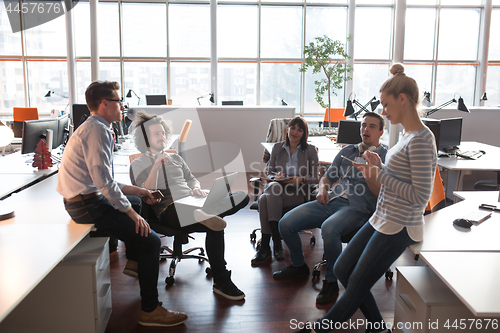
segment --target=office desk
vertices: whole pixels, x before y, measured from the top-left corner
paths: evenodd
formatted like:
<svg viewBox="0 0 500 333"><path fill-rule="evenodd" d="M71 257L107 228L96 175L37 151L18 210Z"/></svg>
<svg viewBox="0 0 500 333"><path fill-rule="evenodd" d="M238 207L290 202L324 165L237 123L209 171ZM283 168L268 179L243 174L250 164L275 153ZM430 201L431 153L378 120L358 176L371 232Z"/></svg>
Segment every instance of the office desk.
<svg viewBox="0 0 500 333"><path fill-rule="evenodd" d="M495 205L500 206L500 196L499 191L454 191L453 194L460 199L478 202L480 204L484 203L487 204L491 204Z"/></svg>
<svg viewBox="0 0 500 333"><path fill-rule="evenodd" d="M421 257L429 266L443 281L450 289L467 307L475 316L484 317L500 317L500 285L497 280L500 275L500 252L422 252Z"/></svg>
<svg viewBox="0 0 500 333"><path fill-rule="evenodd" d="M91 230L92 225L80 225L73 222L63 207L63 199L55 189L57 182L57 174L2 201L2 205L6 205L15 209L15 217L4 221L0 221L0 321L4 319L39 283Z"/></svg>
<svg viewBox="0 0 500 333"><path fill-rule="evenodd" d="M459 147L461 151L483 150L487 153L476 160L459 159L455 156L449 157L442 157L437 159L437 164L441 167L448 170L458 172L455 189L456 191L461 190L463 182L463 177L473 171L500 171L500 148L483 143L468 141L470 142L462 142Z"/></svg>
<svg viewBox="0 0 500 333"><path fill-rule="evenodd" d="M500 252L500 243L499 239L500 231L500 212L493 212L492 216L477 226L475 225L468 229L457 228L453 224L454 219L462 217L467 213L474 210L478 210L479 204L476 200L466 200L441 209L434 213L424 216L425 225L424 230L423 241L409 247L412 252L417 254L423 251L463 251ZM475 274L471 270L471 275Z"/></svg>

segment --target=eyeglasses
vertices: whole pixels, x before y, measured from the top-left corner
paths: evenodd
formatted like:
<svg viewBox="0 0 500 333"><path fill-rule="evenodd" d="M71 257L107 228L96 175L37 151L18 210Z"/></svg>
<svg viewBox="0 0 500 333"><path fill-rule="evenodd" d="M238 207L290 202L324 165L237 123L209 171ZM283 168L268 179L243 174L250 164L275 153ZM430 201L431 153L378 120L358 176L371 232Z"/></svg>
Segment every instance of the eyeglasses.
<svg viewBox="0 0 500 333"><path fill-rule="evenodd" d="M123 105L123 99L106 99L104 100L110 101L119 102L122 107Z"/></svg>

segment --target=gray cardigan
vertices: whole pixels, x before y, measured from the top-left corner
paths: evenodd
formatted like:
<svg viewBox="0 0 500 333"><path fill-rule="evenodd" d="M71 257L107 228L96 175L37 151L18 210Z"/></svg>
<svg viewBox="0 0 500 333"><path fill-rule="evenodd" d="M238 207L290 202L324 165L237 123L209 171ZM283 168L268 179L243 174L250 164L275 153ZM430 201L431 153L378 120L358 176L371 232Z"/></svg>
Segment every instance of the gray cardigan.
<svg viewBox="0 0 500 333"><path fill-rule="evenodd" d="M306 184L317 184L319 180L318 154L315 145L308 144L304 151L299 144L297 153L299 176L304 177ZM272 150L268 168L268 175L272 175L278 172L285 173L288 154L284 147L285 143L284 141L275 144Z"/></svg>

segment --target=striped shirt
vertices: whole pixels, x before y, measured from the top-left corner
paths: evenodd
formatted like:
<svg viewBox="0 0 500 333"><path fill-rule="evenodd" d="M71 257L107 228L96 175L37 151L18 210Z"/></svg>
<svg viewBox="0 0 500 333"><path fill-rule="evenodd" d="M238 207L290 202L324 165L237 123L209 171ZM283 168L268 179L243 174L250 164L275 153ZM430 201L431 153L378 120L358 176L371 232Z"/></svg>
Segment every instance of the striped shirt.
<svg viewBox="0 0 500 333"><path fill-rule="evenodd" d="M423 214L426 206L431 196L436 167L437 156L436 151L435 139L431 131L426 126L403 137L397 144L388 151L385 164L377 177L377 181L382 184L378 199L376 212L370 219L371 225L378 231L384 234L396 234L406 227L411 239L419 243L423 238Z"/></svg>

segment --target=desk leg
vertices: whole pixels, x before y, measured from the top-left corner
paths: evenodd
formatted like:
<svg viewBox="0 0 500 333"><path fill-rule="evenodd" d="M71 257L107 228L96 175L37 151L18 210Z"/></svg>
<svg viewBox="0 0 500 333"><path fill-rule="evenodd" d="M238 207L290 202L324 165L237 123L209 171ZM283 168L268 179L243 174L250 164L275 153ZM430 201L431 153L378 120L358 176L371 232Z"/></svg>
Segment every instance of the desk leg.
<svg viewBox="0 0 500 333"><path fill-rule="evenodd" d="M462 189L463 185L463 181L464 173L462 170L458 170L457 181L455 191L459 191ZM454 203L457 203L458 199L458 198L456 195L454 198Z"/></svg>

